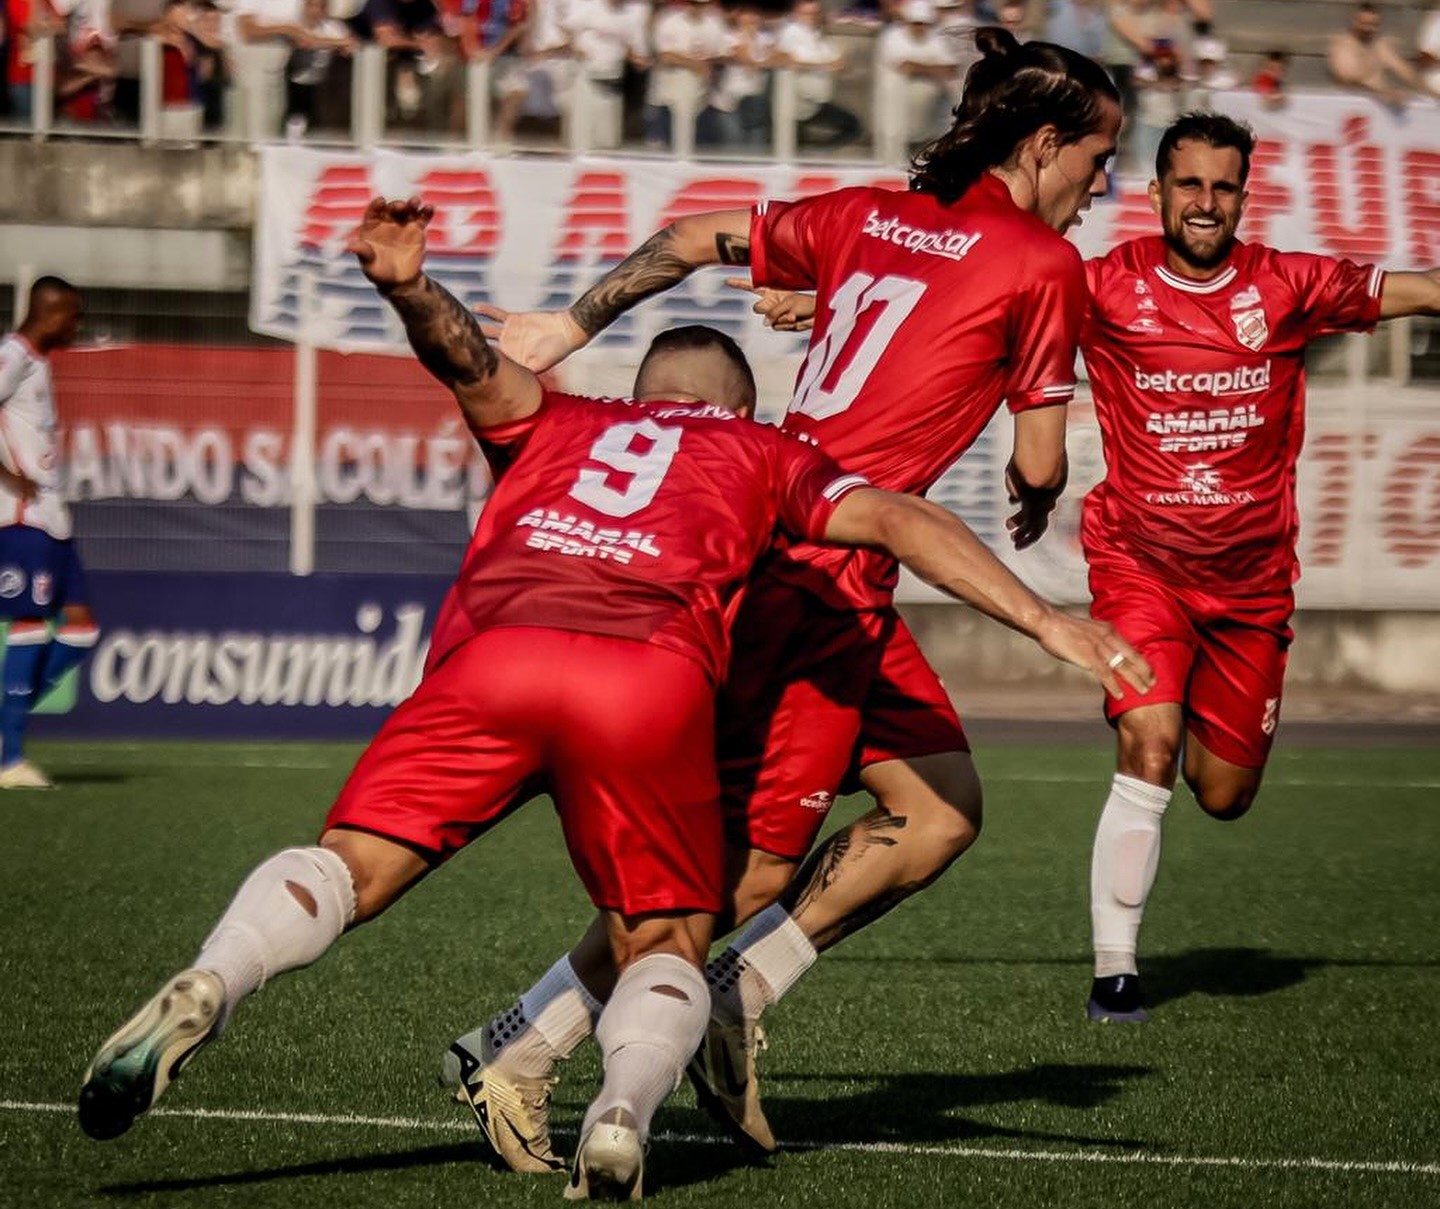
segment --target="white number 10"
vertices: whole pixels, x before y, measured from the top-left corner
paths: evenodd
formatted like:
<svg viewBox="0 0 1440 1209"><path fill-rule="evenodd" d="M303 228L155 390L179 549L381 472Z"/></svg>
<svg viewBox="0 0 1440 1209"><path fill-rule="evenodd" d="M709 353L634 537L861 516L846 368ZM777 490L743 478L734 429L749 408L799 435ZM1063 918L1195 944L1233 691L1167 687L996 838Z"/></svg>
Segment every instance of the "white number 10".
<svg viewBox="0 0 1440 1209"><path fill-rule="evenodd" d="M914 309L926 289L926 282L894 275L875 278L863 272L852 273L827 301L833 317L823 340L809 348L790 410L819 419L842 413L853 403L897 330ZM855 339L856 328L862 316L873 307L879 311L859 340Z"/></svg>
<svg viewBox="0 0 1440 1209"><path fill-rule="evenodd" d="M573 498L608 516L627 517L646 507L654 498L679 448L682 431L679 427L665 428L647 418L640 421L616 424L604 431L592 446L588 457L609 469L582 469L569 493ZM611 473L632 476L622 489L611 485ZM648 448L634 449L638 438L649 443Z"/></svg>

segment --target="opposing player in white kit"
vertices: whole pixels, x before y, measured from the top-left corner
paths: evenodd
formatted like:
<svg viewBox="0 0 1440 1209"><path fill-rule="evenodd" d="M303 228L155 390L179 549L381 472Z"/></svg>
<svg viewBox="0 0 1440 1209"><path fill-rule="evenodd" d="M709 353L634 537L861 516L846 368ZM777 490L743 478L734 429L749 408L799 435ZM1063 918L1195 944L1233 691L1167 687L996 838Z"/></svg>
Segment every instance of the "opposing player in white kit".
<svg viewBox="0 0 1440 1209"><path fill-rule="evenodd" d="M33 704L94 647L99 632L89 607L86 582L72 539L72 521L60 487L56 453L56 407L48 354L73 342L83 314L83 297L75 287L58 277L44 276L32 285L24 322L0 344L0 618L8 622L3 667L4 698L0 703L0 789L51 789L51 781L23 755L24 733Z"/></svg>

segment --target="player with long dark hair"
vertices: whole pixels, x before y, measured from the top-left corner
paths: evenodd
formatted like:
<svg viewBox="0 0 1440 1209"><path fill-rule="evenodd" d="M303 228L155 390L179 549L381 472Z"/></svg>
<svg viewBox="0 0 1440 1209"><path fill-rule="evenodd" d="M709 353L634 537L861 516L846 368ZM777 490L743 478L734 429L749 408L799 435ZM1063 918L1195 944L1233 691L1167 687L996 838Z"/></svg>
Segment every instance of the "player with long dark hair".
<svg viewBox="0 0 1440 1209"><path fill-rule="evenodd" d="M749 265L757 285L817 291L817 320L783 428L814 441L844 466L891 490L922 495L973 442L1003 403L1014 415L1014 445L1006 479L1020 508L1010 523L1018 547L1038 539L1065 479L1064 435L1086 289L1081 258L1063 235L1101 191L1121 120L1117 92L1101 67L1071 50L986 27L951 129L918 154L908 193L856 187L802 200L685 217L658 232L563 312L503 316L501 347L531 368L546 369L597 335L620 314L707 264ZM711 1103L754 1143L768 1151L776 1144L759 1106L753 1065L759 1019L822 951L875 919L940 875L976 839L981 825L981 789L965 735L947 694L894 607L895 561L883 555L794 542L749 586L733 627L736 656L719 701L719 747L731 842L731 915L750 926L709 966L714 1017L694 1075ZM532 1140L543 1131L554 1064L585 1036L612 977L598 927L508 1012L457 1041L451 1063L472 1098L484 1100L491 1139L511 1165L534 1168ZM805 858L836 795L852 774L877 799L874 809Z"/></svg>

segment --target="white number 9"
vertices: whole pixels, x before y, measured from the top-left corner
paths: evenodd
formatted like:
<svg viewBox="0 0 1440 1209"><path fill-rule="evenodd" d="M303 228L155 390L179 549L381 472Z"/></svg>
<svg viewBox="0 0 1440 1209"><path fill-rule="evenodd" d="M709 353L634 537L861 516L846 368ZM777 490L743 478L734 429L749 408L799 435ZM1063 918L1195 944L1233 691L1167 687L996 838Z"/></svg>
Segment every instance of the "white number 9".
<svg viewBox="0 0 1440 1209"><path fill-rule="evenodd" d="M665 428L647 418L639 421L617 424L604 431L591 448L589 458L609 469L582 469L569 493L573 498L608 516L628 517L646 507L654 498L679 448L682 431L679 427ZM609 481L613 474L629 474L631 479L621 489ZM649 442L648 448L634 449L637 439Z"/></svg>

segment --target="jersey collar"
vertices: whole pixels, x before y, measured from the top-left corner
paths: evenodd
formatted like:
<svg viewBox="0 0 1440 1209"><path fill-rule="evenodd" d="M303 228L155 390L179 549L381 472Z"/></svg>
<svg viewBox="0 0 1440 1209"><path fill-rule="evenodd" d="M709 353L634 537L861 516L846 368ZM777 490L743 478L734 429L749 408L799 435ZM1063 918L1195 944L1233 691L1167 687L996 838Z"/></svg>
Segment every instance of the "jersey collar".
<svg viewBox="0 0 1440 1209"><path fill-rule="evenodd" d="M1170 271L1163 265L1156 265L1155 270L1156 275L1169 286L1186 293L1201 295L1217 292L1232 283L1237 275L1237 268L1232 264L1214 278L1202 282L1180 276Z"/></svg>

